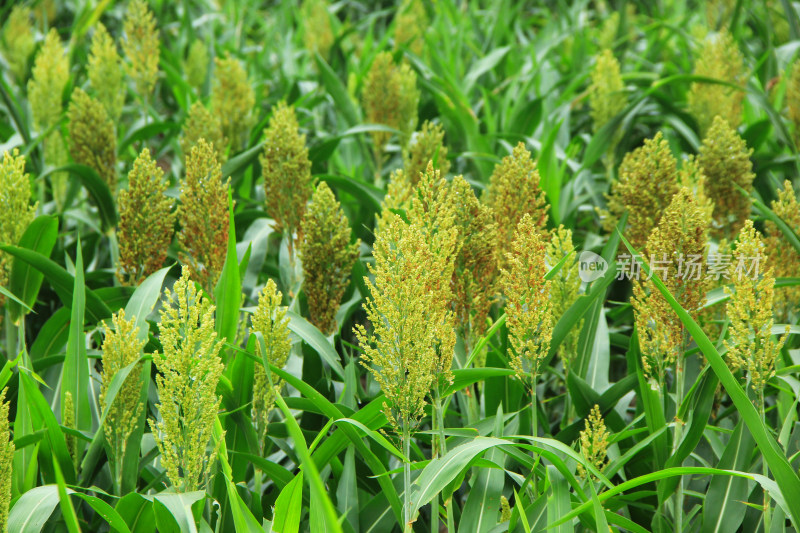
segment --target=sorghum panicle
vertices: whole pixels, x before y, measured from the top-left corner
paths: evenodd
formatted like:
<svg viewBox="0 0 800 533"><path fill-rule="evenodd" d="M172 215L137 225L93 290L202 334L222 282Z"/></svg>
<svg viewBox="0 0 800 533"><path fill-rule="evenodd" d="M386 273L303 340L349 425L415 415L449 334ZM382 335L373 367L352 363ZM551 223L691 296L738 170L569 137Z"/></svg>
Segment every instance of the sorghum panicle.
<svg viewBox="0 0 800 533"><path fill-rule="evenodd" d="M62 425L67 428L72 429L76 429L75 416L75 409L73 397L71 391L66 391L64 394L64 399L62 415ZM65 434L65 442L67 450L73 462L74 467L77 472L78 469L79 461L77 443L77 437L72 434Z"/></svg>
<svg viewBox="0 0 800 533"><path fill-rule="evenodd" d="M773 222L768 221L764 223L767 236L765 240L767 257L776 277L796 277L800 263L800 254L786 240L784 235ZM796 235L800 235L800 206L795 192L790 181L786 180L782 191L778 192L778 197L771 205L772 211L789 226ZM791 312L797 312L800 307L800 286L779 288L775 298L776 315L784 322L789 322Z"/></svg>
<svg viewBox="0 0 800 533"><path fill-rule="evenodd" d="M728 352L729 365L734 369L743 369L747 371L753 391L763 391L767 382L775 373L775 361L789 333L788 324L786 335L776 341L772 336L774 295L774 277L772 265L766 266L767 256L763 239L753 226L752 221L747 220L736 241L734 254L729 273L733 288L726 287L725 292L731 297L726 306L727 317L730 321L729 332L729 339L724 342Z"/></svg>
<svg viewBox="0 0 800 533"><path fill-rule="evenodd" d="M124 85L124 69L114 41L107 31L104 25L98 23L92 41L88 69L88 77L97 99L102 103L113 123L117 122L122 112L126 92Z"/></svg>
<svg viewBox="0 0 800 533"><path fill-rule="evenodd" d="M153 357L158 373L156 378L161 422L149 421L168 478L177 492L189 492L202 488L216 457L216 447L209 453L208 449L220 402L216 389L224 367L218 354L223 343L218 340L214 327L214 307L190 279L188 269L184 268L181 278L174 284L174 293L167 289L159 327L162 352L156 352Z"/></svg>
<svg viewBox="0 0 800 533"><path fill-rule="evenodd" d="M260 157L268 215L272 216L276 224L276 230L284 233L288 238L290 251L294 249L292 244L302 242L302 222L308 201L313 193L313 179L311 173L311 166L305 141L305 135L299 133L299 126L293 107L281 102L275 109L267 127L264 132L264 149Z"/></svg>
<svg viewBox="0 0 800 533"><path fill-rule="evenodd" d="M510 365L520 380L529 388L535 387L537 376L542 372L542 363L548 353L554 325L554 318L552 314L551 292L552 282L544 279L548 271L546 260L546 247L544 239L532 217L526 213L517 225L513 240L506 256L506 267L501 269L500 284L506 299L505 307L509 334L508 354Z"/></svg>
<svg viewBox="0 0 800 533"><path fill-rule="evenodd" d="M553 308L552 314L556 317L561 317L578 298L581 285L578 256L574 249L571 230L561 225L552 233L551 241L547 243L546 249L548 268L551 269L566 257L567 259L551 282L550 291ZM579 324L572 328L559 347L558 352L563 364L565 373L568 373L572 362L577 352L577 343L583 320Z"/></svg>
<svg viewBox="0 0 800 533"><path fill-rule="evenodd" d="M512 514L512 510L509 502L507 498L502 494L500 497L501 508L501 512L500 516L499 523L507 522L511 520Z"/></svg>
<svg viewBox="0 0 800 533"><path fill-rule="evenodd" d="M3 29L3 46L4 54L15 77L20 82L24 81L28 59L35 47L34 29L31 23L31 11L29 7L21 4L13 6Z"/></svg>
<svg viewBox="0 0 800 533"><path fill-rule="evenodd" d="M141 363L137 363L142 353L145 343L144 339L138 339L138 329L135 325L135 316L127 321L124 310L120 310L112 316L113 329L104 323L106 333L102 348L102 377L99 401L103 411L108 410L104 427L105 437L111 448L114 461L120 461L125 454L128 441L134 430L144 407L140 401L141 387ZM107 397L112 380L116 374L126 367L136 363L117 392L112 404L108 405Z"/></svg>
<svg viewBox="0 0 800 533"><path fill-rule="evenodd" d="M405 174L414 186L419 182L420 175L425 172L429 162L435 161L435 168L439 169L442 175L447 175L450 168L450 163L447 159L447 149L443 142L444 136L444 131L441 125L434 124L426 120L423 124L421 130L415 133L411 140L403 151L403 169Z"/></svg>
<svg viewBox="0 0 800 533"><path fill-rule="evenodd" d="M145 0L132 0L125 17L123 29L126 37L121 44L128 61L128 72L135 82L137 93L146 101L154 89L157 78L160 53L160 41L155 19Z"/></svg>
<svg viewBox="0 0 800 533"><path fill-rule="evenodd" d="M188 54L184 63L184 70L187 82L198 91L203 87L207 77L209 64L208 46L200 39L195 39L189 47Z"/></svg>
<svg viewBox="0 0 800 533"><path fill-rule="evenodd" d="M722 117L715 117L712 125L699 150L697 162L706 178L706 187L709 197L715 201L713 216L714 234L718 236L734 237L750 214L750 198L739 191L737 185L749 193L752 189L752 183L755 176L750 158L753 152L735 130Z"/></svg>
<svg viewBox="0 0 800 533"><path fill-rule="evenodd" d="M638 249L642 248L651 232L658 224L664 211L679 188L677 162L672 154L668 143L659 131L654 138L645 140L644 145L627 154L620 165L618 173L619 177L612 185L610 194L606 195L609 210L600 212L604 217L603 225L606 231L613 232L624 211L628 212L628 227L626 234L632 245Z"/></svg>
<svg viewBox="0 0 800 533"><path fill-rule="evenodd" d="M738 127L742 118L742 103L744 96L743 88L746 79L743 57L734 39L725 29L716 35L706 38L698 52L693 74L716 79L738 86L732 87L726 85L692 82L687 98L689 111L696 119L703 135L707 132L716 116L722 116L732 127Z"/></svg>
<svg viewBox="0 0 800 533"><path fill-rule="evenodd" d="M0 218L0 242L8 244L16 245L34 217L38 204L30 205L31 195L31 187L28 174L25 173L26 158L19 154L19 150L15 149L10 153L4 152L2 163L0 167L0 213L4 213ZM0 251L0 286L7 287L11 269L12 259L7 253ZM0 294L0 306L5 301L5 297Z"/></svg>
<svg viewBox="0 0 800 533"><path fill-rule="evenodd" d="M611 434L606 428L602 414L598 405L594 405L589 415L585 421L585 429L580 432L580 451L585 460L599 470L602 470L607 462L607 451ZM581 463L578 463L577 468L578 474L584 478L587 476L587 471Z"/></svg>
<svg viewBox="0 0 800 533"><path fill-rule="evenodd" d="M8 525L9 509L12 496L12 466L15 449L15 445L13 441L9 425L9 403L6 399L8 389L4 388L0 394L0 532L8 532Z"/></svg>
<svg viewBox="0 0 800 533"><path fill-rule="evenodd" d="M231 143L231 147L234 152L241 150L246 144L255 118L252 113L255 102L255 95L248 79L247 73L238 60L228 55L224 58L215 58L215 68L211 99L211 107L221 122L223 136Z"/></svg>
<svg viewBox="0 0 800 533"><path fill-rule="evenodd" d="M351 231L349 221L336 198L326 183L321 182L314 193L302 224L304 239L301 244L299 251L304 273L303 287L308 300L308 305L311 322L326 334L334 333L336 325L335 316L348 283L352 266L358 258L359 240L351 244Z"/></svg>
<svg viewBox="0 0 800 533"><path fill-rule="evenodd" d="M32 71L32 76L28 83L28 98L30 103L34 127L41 131L48 129L59 122L63 110L62 95L69 78L69 61L58 33L55 29L51 29L36 57Z"/></svg>
<svg viewBox="0 0 800 533"><path fill-rule="evenodd" d="M606 49L597 55L595 65L591 73L592 82L590 96L589 94L591 113L595 134L617 115L625 109L627 102L627 98L624 92L624 85L620 71L620 64L610 49ZM622 136L622 129L618 128L607 151L612 152Z"/></svg>
<svg viewBox="0 0 800 533"><path fill-rule="evenodd" d="M706 23L708 27L715 31L720 29L726 27L733 14L736 2L735 0L707 0L706 5Z"/></svg>
<svg viewBox="0 0 800 533"><path fill-rule="evenodd" d="M417 110L420 94L416 84L416 73L405 63L399 66L395 64L391 52L381 52L376 56L366 77L362 92L362 104L366 114L366 122L385 125L400 131L401 145L405 146L418 121ZM384 131L371 131L376 160L381 167L383 149L392 134Z"/></svg>
<svg viewBox="0 0 800 533"><path fill-rule="evenodd" d="M282 294L278 291L274 281L269 279L259 295L257 308L251 318L252 330L259 332L263 335L267 362L280 369L285 365L290 353L291 347L288 324L290 320L286 317L287 309L281 306ZM253 421L259 436L259 445L263 446L267 431L269 415L274 406L276 397L280 392L282 381L273 374L271 386L263 364L256 363L254 367L253 401L252 414Z"/></svg>
<svg viewBox="0 0 800 533"><path fill-rule="evenodd" d="M117 270L117 277L123 284L135 286L162 266L172 239L176 214L173 210L174 202L165 195L167 184L163 177L163 170L151 159L149 150L145 147L135 161L133 167L128 176L128 189L121 191L119 195L119 223L117 232L119 247L119 262Z"/></svg>
<svg viewBox="0 0 800 533"><path fill-rule="evenodd" d="M326 62L329 58L330 50L335 40L327 4L326 0L304 0L300 10L305 46L312 54L318 52Z"/></svg>
<svg viewBox="0 0 800 533"><path fill-rule="evenodd" d="M227 252L229 225L229 180L223 182L222 177L221 166L216 157L213 146L201 138L190 151L186 161L186 175L181 187L180 204L178 215L181 227L178 237L181 248L179 255L181 262L188 265L193 279L201 283L208 292L212 293L223 267Z"/></svg>
<svg viewBox="0 0 800 533"><path fill-rule="evenodd" d="M705 301L709 280L705 275L706 269L705 255L708 241L709 213L697 199L693 190L687 187L682 187L664 212L658 225L651 234L647 242L643 257L679 303L693 318L697 318ZM632 302L641 351L643 370L653 387L663 386L666 369L682 356L689 339L681 321L658 290L642 271L641 279L634 280Z"/></svg>
<svg viewBox="0 0 800 533"><path fill-rule="evenodd" d="M786 91L786 102L788 110L788 115L793 127L794 142L796 146L800 146L800 59L793 62L787 73L788 77Z"/></svg>
<svg viewBox="0 0 800 533"><path fill-rule="evenodd" d="M116 152L117 144L114 124L111 120L104 106L98 101L92 98L80 88L75 88L68 109L68 114L70 126L70 153L75 163L88 166L96 171L100 178L104 180L113 196L116 191Z"/></svg>
<svg viewBox="0 0 800 533"><path fill-rule="evenodd" d="M428 16L423 3L421 0L404 0L397 10L394 34L394 49L398 50L404 46L410 51L417 56L422 56L424 51L425 41L424 32L429 26Z"/></svg>
<svg viewBox="0 0 800 533"><path fill-rule="evenodd" d="M452 226L452 216L444 216L445 207L425 205L432 196L437 205L444 204L445 187L440 184L438 173L432 169L421 188L426 188L415 201L409 213L409 224L393 212L386 213L374 245L375 264L368 267L375 281L366 278L371 294L363 305L372 328L369 334L362 324L355 327L355 332L364 353L361 363L370 371L385 395L384 412L397 433L415 428L423 415L426 397L439 380L451 381L450 369L455 341L452 311L448 308L452 298L450 283L453 272L453 256L456 249L456 228ZM440 224L432 224L432 219L439 219Z"/></svg>
<svg viewBox="0 0 800 533"><path fill-rule="evenodd" d="M200 102L196 101L191 106L187 117L184 123L180 145L185 159L200 139L205 139L205 141L213 145L218 161L222 164L227 160L226 156L228 145L228 140L224 137L220 120L218 116L212 113Z"/></svg>
<svg viewBox="0 0 800 533"><path fill-rule="evenodd" d="M544 192L540 187L540 175L530 153L521 141L513 150L512 154L507 156L495 167L490 179L489 185L484 194L487 205L492 209L498 230L497 249L498 258L501 266L506 266L506 252L510 251L516 229L523 216L529 214L538 234L547 235L546 227L549 207Z"/></svg>

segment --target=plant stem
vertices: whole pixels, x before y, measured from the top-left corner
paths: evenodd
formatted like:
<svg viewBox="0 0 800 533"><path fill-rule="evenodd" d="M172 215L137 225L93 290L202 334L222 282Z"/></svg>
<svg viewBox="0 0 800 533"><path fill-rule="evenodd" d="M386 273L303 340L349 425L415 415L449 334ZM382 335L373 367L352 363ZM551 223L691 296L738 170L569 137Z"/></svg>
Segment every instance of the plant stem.
<svg viewBox="0 0 800 533"><path fill-rule="evenodd" d="M402 425L402 433L404 456L403 474L404 488L404 532L409 533L412 531L412 514L410 495L411 480L410 467L410 433L407 419L404 417Z"/></svg>
<svg viewBox="0 0 800 533"><path fill-rule="evenodd" d="M673 454L677 451L682 437L683 425L683 421L679 418L679 414L682 404L684 393L684 380L685 362L683 356L684 351L681 349L676 362L676 378L675 423L672 450ZM675 533L681 533L683 528L683 503L684 497L683 488L683 477L681 476L678 480L676 491L675 518L674 522L675 526Z"/></svg>
<svg viewBox="0 0 800 533"><path fill-rule="evenodd" d="M444 433L443 410L441 395L438 384L434 388L433 417L433 426L436 433L435 438L436 442L433 448L432 454L434 458L446 455L446 442ZM437 533L439 529L438 495L431 502L431 533Z"/></svg>
<svg viewBox="0 0 800 533"><path fill-rule="evenodd" d="M765 489L763 492L763 511L764 533L770 533L771 522L770 511L770 504L769 495ZM758 408L761 420L766 428L765 411L765 404L763 388L760 388L757 393ZM764 477L768 477L769 473L769 468L766 461L762 456L762 470Z"/></svg>

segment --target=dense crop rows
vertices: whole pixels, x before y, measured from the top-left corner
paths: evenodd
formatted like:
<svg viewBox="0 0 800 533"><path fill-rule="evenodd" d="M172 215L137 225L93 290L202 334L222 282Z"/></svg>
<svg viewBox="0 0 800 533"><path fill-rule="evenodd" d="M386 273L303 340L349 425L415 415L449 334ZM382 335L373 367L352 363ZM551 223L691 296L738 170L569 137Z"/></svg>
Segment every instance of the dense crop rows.
<svg viewBox="0 0 800 533"><path fill-rule="evenodd" d="M300 3L35 0L1 6L0 59L0 305L0 532L496 532L509 531L797 532L800 521L800 327L800 212L797 196L800 136L800 19L795 2L777 1L549 2L404 0L400 3L310 0Z"/></svg>

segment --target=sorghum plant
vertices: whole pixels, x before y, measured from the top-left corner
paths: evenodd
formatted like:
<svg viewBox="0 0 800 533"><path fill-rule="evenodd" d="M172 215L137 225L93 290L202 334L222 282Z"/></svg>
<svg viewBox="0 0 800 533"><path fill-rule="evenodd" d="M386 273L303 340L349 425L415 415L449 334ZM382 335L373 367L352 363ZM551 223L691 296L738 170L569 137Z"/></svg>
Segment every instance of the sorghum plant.
<svg viewBox="0 0 800 533"><path fill-rule="evenodd" d="M594 125L594 131L597 132L623 110L627 103L627 98L624 92L624 85L620 71L620 64L610 49L606 49L596 56L596 62L591 74L591 84L590 100L591 114ZM623 133L622 129L618 128L609 145L607 153L612 155L616 146L621 139Z"/></svg>
<svg viewBox="0 0 800 533"><path fill-rule="evenodd" d="M120 491L123 459L125 455L128 442L135 429L143 410L140 398L142 385L141 380L141 363L137 363L142 353L146 341L138 337L138 329L135 325L135 317L127 320L123 309L112 315L113 329L104 323L106 334L102 348L102 377L99 401L102 409L107 412L104 430L106 440L111 450L112 477L119 495ZM112 403L108 405L108 393L114 376L128 366L135 364L119 389Z"/></svg>
<svg viewBox="0 0 800 533"><path fill-rule="evenodd" d="M290 353L291 345L288 326L289 320L286 316L287 308L281 307L282 293L278 291L274 281L269 279L259 295L257 308L251 318L252 330L259 333L263 336L267 361L272 365L281 369L285 364ZM270 380L262 363L256 363L254 373L252 418L259 438L259 445L262 452L267 432L269 415L274 406L276 394L280 394L281 380L274 377Z"/></svg>
<svg viewBox="0 0 800 533"><path fill-rule="evenodd" d="M309 52L314 53L319 53L321 57L327 61L329 58L330 50L335 40L327 4L326 0L304 0L301 7L300 14L300 21L302 25L305 45Z"/></svg>
<svg viewBox="0 0 800 533"><path fill-rule="evenodd" d="M439 169L442 175L446 175L450 168L450 163L447 159L447 149L443 142L444 136L444 131L441 125L434 124L426 120L423 124L421 130L415 133L411 140L403 151L403 168L405 175L409 178L412 185L416 185L419 181L420 175L425 172L429 162L435 161L435 168Z"/></svg>
<svg viewBox="0 0 800 533"><path fill-rule="evenodd" d="M149 150L145 147L135 161L133 167L128 176L128 189L121 191L119 195L119 223L117 233L119 248L119 261L117 269L117 277L121 283L128 285L137 285L161 266L166 258L168 247L172 240L176 215L173 210L174 202L164 194L167 187L161 168L151 159Z"/></svg>
<svg viewBox="0 0 800 533"><path fill-rule="evenodd" d="M125 99L124 76L125 72L115 43L107 31L104 25L100 23L96 27L92 42L87 71L89 80L96 97L104 106L112 122L116 123L121 115Z"/></svg>
<svg viewBox="0 0 800 533"><path fill-rule="evenodd" d="M603 469L607 462L607 451L611 434L606 428L602 414L598 405L594 405L585 421L585 429L580 432L580 451L586 462L599 470ZM579 475L584 478L587 477L587 471L581 463L577 463L577 468Z"/></svg>
<svg viewBox="0 0 800 533"><path fill-rule="evenodd" d="M209 294L213 293L213 289L223 268L227 250L230 221L228 201L229 197L229 180L222 182L221 166L216 157L213 146L201 138L190 151L186 161L186 175L181 187L180 204L178 211L178 218L181 228L178 238L181 248L179 255L181 262L188 265L193 279L201 283Z"/></svg>
<svg viewBox="0 0 800 533"><path fill-rule="evenodd" d="M189 47L188 54L184 63L184 70L187 82L194 88L199 91L205 83L208 72L209 63L208 46L200 39L195 39Z"/></svg>
<svg viewBox="0 0 800 533"><path fill-rule="evenodd" d="M551 282L550 288L551 300L553 307L553 316L558 317L563 316L578 297L581 285L581 280L579 276L579 268L578 257L573 245L572 236L572 231L560 225L552 234L551 239L546 248L548 268L552 268L565 258L567 259ZM569 373L571 365L577 352L577 343L583 320L581 320L577 326L572 328L557 350L563 365L565 375Z"/></svg>
<svg viewBox="0 0 800 533"><path fill-rule="evenodd" d="M182 130L182 136L180 142L181 149L185 159L201 138L213 146L218 161L222 164L227 160L226 154L229 143L223 134L219 117L208 110L200 101L196 101L191 106Z"/></svg>
<svg viewBox="0 0 800 533"><path fill-rule="evenodd" d="M755 176L750 159L752 152L730 124L717 115L699 150L697 162L706 178L706 187L709 197L714 200L713 222L715 235L733 238L738 232L750 214L750 198L739 191L740 187L749 193L752 189L752 183Z"/></svg>
<svg viewBox="0 0 800 533"><path fill-rule="evenodd" d="M692 82L687 98L689 111L697 120L701 134L705 135L716 116L722 117L733 127L738 127L741 121L745 74L743 57L731 35L725 29L717 34L706 38L698 51L693 74L716 79L739 87L701 82Z"/></svg>
<svg viewBox="0 0 800 533"><path fill-rule="evenodd" d="M424 51L425 40L424 35L425 29L429 27L429 23L428 16L423 3L421 0L403 0L397 11L395 20L394 41L394 49L396 50L405 47L414 54L421 57Z"/></svg>
<svg viewBox="0 0 800 533"><path fill-rule="evenodd" d="M112 194L116 193L116 150L117 146L115 128L104 106L98 101L92 98L80 88L75 88L68 109L68 114L70 126L70 154L76 163L88 166L94 170L105 182Z"/></svg>
<svg viewBox="0 0 800 533"><path fill-rule="evenodd" d="M496 244L498 257L501 266L507 266L506 254L511 248L518 225L524 215L528 214L538 233L545 236L549 209L544 192L540 187L540 175L530 153L521 141L513 150L512 154L507 156L496 166L490 178L489 185L485 192L485 202L492 209L497 227L497 240Z"/></svg>
<svg viewBox="0 0 800 533"><path fill-rule="evenodd" d="M308 302L308 306L311 322L327 335L336 330L335 316L348 283L350 272L354 263L358 258L359 240L351 244L350 224L339 203L327 184L323 182L318 185L313 195L302 225L303 239L299 251L304 273L303 286Z"/></svg>
<svg viewBox="0 0 800 533"><path fill-rule="evenodd" d="M793 62L790 68L787 69L786 103L788 110L788 115L793 127L793 131L795 146L800 146L800 59Z"/></svg>
<svg viewBox="0 0 800 533"><path fill-rule="evenodd" d="M281 102L275 109L264 134L264 150L260 157L267 208L267 212L272 216L276 224L276 230L281 232L286 236L291 259L293 256L294 244L302 241L302 222L306 209L306 205L313 192L313 179L311 173L311 166L305 141L305 135L299 133L299 127L293 107Z"/></svg>
<svg viewBox="0 0 800 533"><path fill-rule="evenodd" d="M4 152L2 163L0 167L0 213L4 213L0 218L0 242L16 245L26 229L34 217L38 204L30 205L31 195L29 176L25 172L25 158L15 149L10 153ZM11 268L11 258L6 252L0 252L0 286L7 287ZM5 296L0 295L0 306L5 300Z"/></svg>
<svg viewBox="0 0 800 533"><path fill-rule="evenodd" d="M796 277L800 263L800 255L792 246L787 243L783 234L773 222L767 221L764 226L767 234L765 250L769 261L769 265L773 267L776 277ZM800 205L798 205L797 197L790 180L785 180L783 190L779 192L778 197L771 205L773 212L787 224L796 234L800 234ZM775 296L776 315L784 322L788 322L792 312L796 312L800 306L800 287L796 286L780 288Z"/></svg>
<svg viewBox="0 0 800 533"><path fill-rule="evenodd" d="M160 54L160 41L155 19L145 0L132 0L128 7L123 27L126 38L122 42L122 47L128 62L128 73L134 81L137 93L146 104L154 88L158 75L158 69Z"/></svg>
<svg viewBox="0 0 800 533"><path fill-rule="evenodd" d="M548 271L546 260L546 244L536 224L530 214L526 213L516 227L513 240L506 255L506 266L501 269L500 283L506 302L505 306L509 336L508 354L510 367L529 390L532 402L532 436L538 436L536 397L537 380L542 371L542 364L549 350L553 331L554 319L552 312L551 295L552 282L544 279Z"/></svg>
<svg viewBox="0 0 800 533"><path fill-rule="evenodd" d="M604 229L612 233L623 213L628 212L628 227L626 234L632 245L638 249L644 246L651 232L658 224L664 211L678 190L678 175L677 162L670 150L668 143L659 131L652 139L644 140L644 145L627 154L619 167L618 179L612 183L610 194L606 195L609 210L600 212L604 217Z"/></svg>
<svg viewBox="0 0 800 533"><path fill-rule="evenodd" d="M189 270L185 267L181 277L175 284L173 293L167 288L159 328L162 351L154 354L153 359L159 373L156 378L161 421L150 420L156 444L161 454L161 461L176 492L189 492L202 488L216 457L216 448L209 452L208 448L221 399L215 392L224 367L218 355L222 345L214 329L214 306L196 288L189 276Z"/></svg>
<svg viewBox="0 0 800 533"><path fill-rule="evenodd" d="M418 121L417 109L420 93L416 86L416 75L407 64L396 65L390 52L380 52L375 58L365 79L362 94L362 104L366 114L366 119L368 123L382 124L400 130L400 144L405 146ZM383 131L371 131L378 176L383 163L383 153L384 147L391 137L391 133Z"/></svg>
<svg viewBox="0 0 800 533"><path fill-rule="evenodd" d="M11 433L9 425L9 402L5 400L8 389L4 388L0 394L0 532L4 532L8 531L8 526L9 508L12 497L12 466L15 449L15 445Z"/></svg>
<svg viewBox="0 0 800 533"><path fill-rule="evenodd" d="M29 6L18 4L13 6L3 29L3 44L4 54L15 77L20 82L24 81L27 67L27 61L35 46L34 31L31 22L31 11Z"/></svg>
<svg viewBox="0 0 800 533"><path fill-rule="evenodd" d="M255 118L252 114L252 110L255 104L255 95L248 79L247 73L238 60L228 55L224 58L215 58L215 68L211 99L211 108L216 114L221 124L223 136L231 143L231 149L236 152L242 149L246 144Z"/></svg>

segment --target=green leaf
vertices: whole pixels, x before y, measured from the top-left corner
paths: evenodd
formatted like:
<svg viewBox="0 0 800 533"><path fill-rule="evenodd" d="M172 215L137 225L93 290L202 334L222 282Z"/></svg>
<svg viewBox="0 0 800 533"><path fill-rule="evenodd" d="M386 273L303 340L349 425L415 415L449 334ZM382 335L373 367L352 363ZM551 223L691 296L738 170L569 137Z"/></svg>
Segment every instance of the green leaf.
<svg viewBox="0 0 800 533"><path fill-rule="evenodd" d="M216 306L216 329L219 338L231 343L235 342L239 319L239 311L241 303L241 283L239 277L239 265L236 252L236 241L231 192L229 189L229 218L228 245L225 263L214 291L214 295Z"/></svg>
<svg viewBox="0 0 800 533"><path fill-rule="evenodd" d="M325 336L313 325L300 315L292 311L288 311L286 316L290 319L289 324L289 329L295 333L304 341L315 350L337 375L344 382L344 370L340 362L338 354Z"/></svg>
<svg viewBox="0 0 800 533"><path fill-rule="evenodd" d="M125 313L128 320L135 319L135 326L139 328L137 336L139 340L148 340L149 327L147 318L152 311L160 296L164 280L172 266L160 269L149 276L138 286L125 307Z"/></svg>
<svg viewBox="0 0 800 533"><path fill-rule="evenodd" d="M33 308L43 280L43 274L22 260L15 259L12 264L9 282L9 288L11 292L19 296L23 303L9 302L8 307L11 319L16 322L23 315L22 307ZM37 252L43 256L49 257L58 238L58 220L55 216L41 215L35 219L30 224L19 241L18 246L22 248L26 248Z"/></svg>
<svg viewBox="0 0 800 533"><path fill-rule="evenodd" d="M53 464L58 490L60 505L62 512L62 517L66 523L69 533L80 533L80 528L75 511L69 496L72 490L67 488L61 471L56 460Z"/></svg>
<svg viewBox="0 0 800 533"><path fill-rule="evenodd" d="M302 514L303 476L302 470L280 493L275 503L273 522L272 527L274 531L284 533L298 533Z"/></svg>
<svg viewBox="0 0 800 533"><path fill-rule="evenodd" d="M179 529L180 533L197 533L197 528L193 514L192 508L193 504L205 498L205 492L201 491L196 491L187 493L179 493L163 492L154 496L154 506L157 526L159 531L168 531L174 528L175 524Z"/></svg>
<svg viewBox="0 0 800 533"><path fill-rule="evenodd" d="M66 172L78 178L93 200L98 209L103 230L107 230L113 228L117 225L117 219L116 204L114 198L113 193L103 179L99 176L95 170L88 166L77 164L68 164L62 166L50 169L46 171L39 176L40 180L51 174L55 174L61 172Z"/></svg>
<svg viewBox="0 0 800 533"><path fill-rule="evenodd" d="M139 494L134 493L130 493L119 500L116 505L116 509L127 525L132 533L149 533L156 530L155 516L152 502Z"/></svg>
<svg viewBox="0 0 800 533"><path fill-rule="evenodd" d="M8 527L9 532L26 533L40 533L59 501L59 489L57 485L51 484L33 488L25 493L18 499L9 512Z"/></svg>
<svg viewBox="0 0 800 533"><path fill-rule="evenodd" d="M317 53L314 54L314 59L326 90L332 97L336 108L342 115L345 119L347 126L353 127L359 123L359 115L357 109L350 96L345 86L327 62Z"/></svg>

